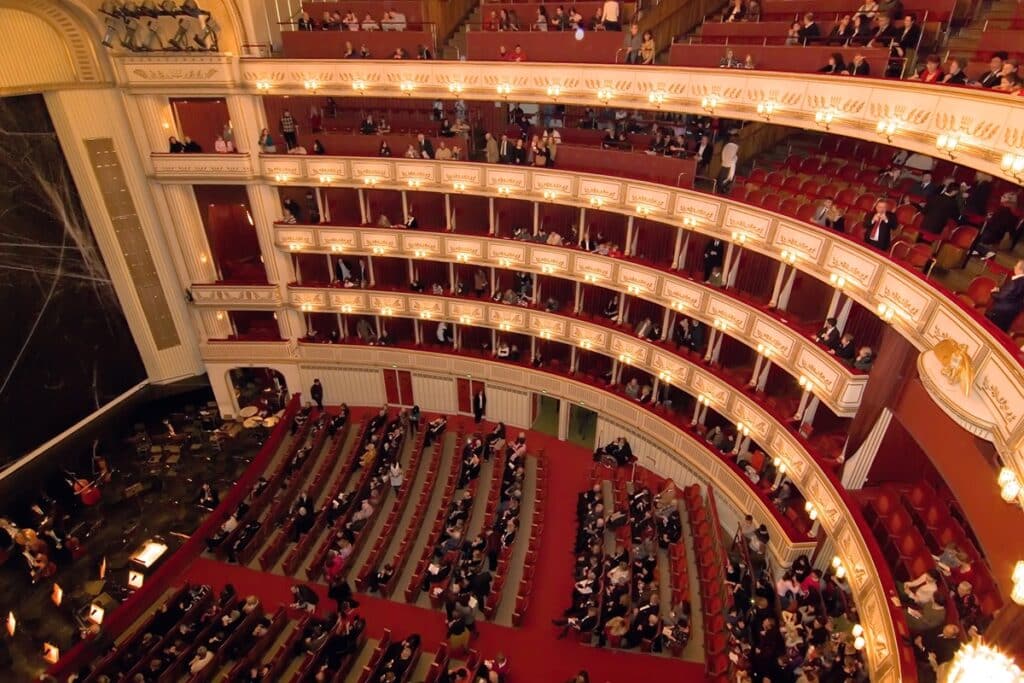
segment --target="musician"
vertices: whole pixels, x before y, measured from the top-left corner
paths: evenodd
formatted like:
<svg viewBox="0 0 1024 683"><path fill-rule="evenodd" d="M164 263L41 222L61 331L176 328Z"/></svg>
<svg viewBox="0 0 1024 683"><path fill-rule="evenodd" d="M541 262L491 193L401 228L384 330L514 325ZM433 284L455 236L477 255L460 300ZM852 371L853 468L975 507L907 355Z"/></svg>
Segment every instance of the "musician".
<svg viewBox="0 0 1024 683"><path fill-rule="evenodd" d="M197 501L198 505L211 511L215 509L219 504L219 496L209 483L203 483Z"/></svg>

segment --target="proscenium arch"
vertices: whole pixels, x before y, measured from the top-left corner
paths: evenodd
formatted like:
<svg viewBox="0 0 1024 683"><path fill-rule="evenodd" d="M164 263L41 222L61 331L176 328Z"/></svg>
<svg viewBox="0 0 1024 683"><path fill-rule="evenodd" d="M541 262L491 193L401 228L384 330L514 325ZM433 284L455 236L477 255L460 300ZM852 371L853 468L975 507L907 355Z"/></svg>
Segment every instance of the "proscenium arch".
<svg viewBox="0 0 1024 683"><path fill-rule="evenodd" d="M253 364L277 367L290 362L299 366L321 368L337 367L399 369L472 378L550 395L575 404L581 401L621 423L621 415L635 415L638 425L653 442L667 452L674 453L679 442L692 443L693 437L650 410L642 409L621 396L552 372L481 359L427 351L360 345L295 344L288 342L217 342L201 346L202 357L209 363L232 363L244 357ZM821 513L819 520L834 542L837 554L842 558L869 646L864 651L872 681L879 683L897 683L902 680L893 612L876 570L868 543L853 518L842 509L847 501L845 494L835 489L817 465L808 468L790 467L791 477L815 502ZM781 434L767 446L776 453L791 453L802 447L789 435Z"/></svg>

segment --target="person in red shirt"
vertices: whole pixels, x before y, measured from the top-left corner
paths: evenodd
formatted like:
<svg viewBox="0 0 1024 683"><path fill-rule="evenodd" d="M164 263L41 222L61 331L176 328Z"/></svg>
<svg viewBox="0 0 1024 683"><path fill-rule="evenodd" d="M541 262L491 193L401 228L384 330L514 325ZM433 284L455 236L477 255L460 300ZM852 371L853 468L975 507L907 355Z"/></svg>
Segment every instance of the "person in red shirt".
<svg viewBox="0 0 1024 683"><path fill-rule="evenodd" d="M527 58L525 53L522 48L521 45L517 44L514 49L510 61L519 62L526 62Z"/></svg>

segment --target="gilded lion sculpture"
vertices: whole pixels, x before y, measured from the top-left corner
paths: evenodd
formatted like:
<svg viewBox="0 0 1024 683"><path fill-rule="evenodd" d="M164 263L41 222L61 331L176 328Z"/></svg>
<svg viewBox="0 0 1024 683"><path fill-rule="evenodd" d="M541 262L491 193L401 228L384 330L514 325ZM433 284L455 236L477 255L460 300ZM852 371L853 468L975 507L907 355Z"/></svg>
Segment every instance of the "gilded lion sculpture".
<svg viewBox="0 0 1024 683"><path fill-rule="evenodd" d="M950 384L959 384L965 395L969 395L975 379L975 374L967 346L952 339L947 338L939 342L932 350L942 366L942 375L947 378Z"/></svg>

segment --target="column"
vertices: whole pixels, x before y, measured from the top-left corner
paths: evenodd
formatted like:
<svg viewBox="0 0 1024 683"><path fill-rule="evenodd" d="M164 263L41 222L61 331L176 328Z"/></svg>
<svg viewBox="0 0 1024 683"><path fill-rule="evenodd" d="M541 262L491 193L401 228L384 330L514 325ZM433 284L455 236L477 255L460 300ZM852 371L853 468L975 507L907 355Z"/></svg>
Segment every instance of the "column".
<svg viewBox="0 0 1024 683"><path fill-rule="evenodd" d="M454 232L455 226L454 218L452 213L450 193L446 192L444 194L445 222L446 230L450 232Z"/></svg>
<svg viewBox="0 0 1024 683"><path fill-rule="evenodd" d="M533 203L533 235L538 235L540 231L539 203L540 202L535 201Z"/></svg>
<svg viewBox="0 0 1024 683"><path fill-rule="evenodd" d="M623 247L624 254L632 257L633 253L632 249L633 243L635 216L629 215L627 222L627 229L625 243Z"/></svg>
<svg viewBox="0 0 1024 683"><path fill-rule="evenodd" d="M361 223L365 225L371 222L368 216L368 210L365 195L363 188L357 188L357 194L360 212Z"/></svg>
<svg viewBox="0 0 1024 683"><path fill-rule="evenodd" d="M836 316L837 320L837 330L843 332L845 325L848 320L852 307L853 301L851 297L847 296L845 299Z"/></svg>
<svg viewBox="0 0 1024 683"><path fill-rule="evenodd" d="M168 152L168 137L174 135L180 139L183 135L177 129L173 110L167 97L159 95L139 95L127 99L128 105L126 109L133 128L136 132L138 142L146 141L148 148L142 156L148 161L149 153L157 153Z"/></svg>
<svg viewBox="0 0 1024 683"><path fill-rule="evenodd" d="M748 383L748 387L753 388L756 386L758 377L760 373L764 361L764 357L760 354L758 354L755 360L755 364L752 373L751 377Z"/></svg>
<svg viewBox="0 0 1024 683"><path fill-rule="evenodd" d="M275 187L269 185L262 184L247 186L249 202L269 282L280 284L282 302L287 300L286 284L294 279L289 255L277 248L274 235L274 222L279 216L279 196Z"/></svg>
<svg viewBox="0 0 1024 683"><path fill-rule="evenodd" d="M735 286L735 282L737 277L743 251L742 248L737 248L734 254L734 258L730 268L728 271L727 279L723 285L727 288L731 288Z"/></svg>
<svg viewBox="0 0 1024 683"><path fill-rule="evenodd" d="M826 316L826 318L830 318L835 317L842 294L842 289L836 288L833 293Z"/></svg>
<svg viewBox="0 0 1024 683"><path fill-rule="evenodd" d="M684 270L685 268L686 258L690 242L691 233L687 231L681 247L677 249L674 267L677 270Z"/></svg>
<svg viewBox="0 0 1024 683"><path fill-rule="evenodd" d="M401 192L401 202L402 208L403 222L408 219L409 214L408 209L408 202L407 191L403 189Z"/></svg>
<svg viewBox="0 0 1024 683"><path fill-rule="evenodd" d="M755 389L757 392L764 393L769 374L773 364L770 360L766 359L760 376L758 379Z"/></svg>
<svg viewBox="0 0 1024 683"><path fill-rule="evenodd" d="M497 235L494 204L494 197L488 197L488 220L489 228L488 235Z"/></svg>
<svg viewBox="0 0 1024 683"><path fill-rule="evenodd" d="M568 439L571 407L568 401L558 400L558 438L563 441Z"/></svg>
<svg viewBox="0 0 1024 683"><path fill-rule="evenodd" d="M230 95L225 98L234 135L236 149L241 152L250 152L255 159L259 152L255 144L263 127L274 129L267 124L266 114L261 96L245 95ZM275 138L280 137L275 129L274 134Z"/></svg>
<svg viewBox="0 0 1024 683"><path fill-rule="evenodd" d="M774 283L773 292L769 303L769 307L778 307L782 289L783 283L787 268L785 262L779 262L779 265Z"/></svg>
<svg viewBox="0 0 1024 683"><path fill-rule="evenodd" d="M855 453L847 456L844 446L844 456L845 460L842 473L842 482L844 487L849 490L862 488L867 479L871 467L878 454L879 449L892 419L892 411L888 408L883 408L871 430Z"/></svg>
<svg viewBox="0 0 1024 683"><path fill-rule="evenodd" d="M801 426L807 425L808 426L812 426L816 411L820 403L819 397L812 395L810 400L803 413L803 418L801 422Z"/></svg>
<svg viewBox="0 0 1024 683"><path fill-rule="evenodd" d="M171 252L179 266L179 274L184 276L182 284L185 288L196 283L211 283L220 279L210 247L192 185L174 185L153 186L154 204L159 214L166 212L169 219L164 223L173 226L174 234Z"/></svg>
<svg viewBox="0 0 1024 683"><path fill-rule="evenodd" d="M582 285L578 282L576 282L574 288L574 301L573 312L577 314L581 313L582 299Z"/></svg>
<svg viewBox="0 0 1024 683"><path fill-rule="evenodd" d="M795 279L799 271L794 267L792 267L789 274L780 296L777 308L780 310L787 310Z"/></svg>
<svg viewBox="0 0 1024 683"><path fill-rule="evenodd" d="M715 327L708 326L710 327L710 333L708 337L706 351L704 357L704 362L710 362L713 355L713 350L719 334L720 334L719 330Z"/></svg>

